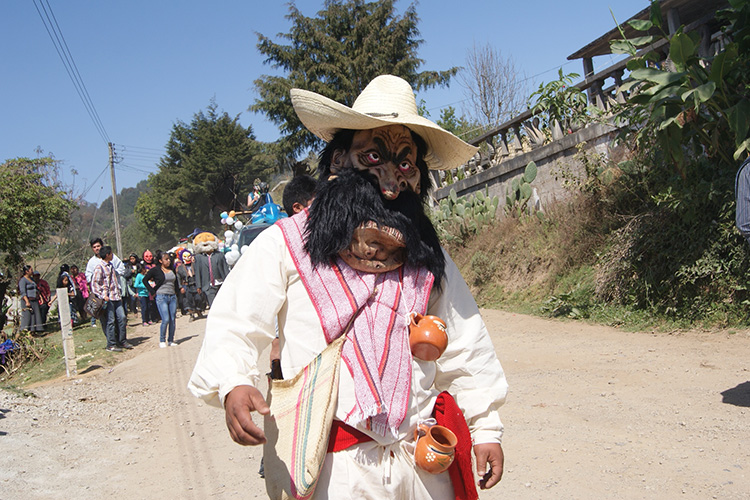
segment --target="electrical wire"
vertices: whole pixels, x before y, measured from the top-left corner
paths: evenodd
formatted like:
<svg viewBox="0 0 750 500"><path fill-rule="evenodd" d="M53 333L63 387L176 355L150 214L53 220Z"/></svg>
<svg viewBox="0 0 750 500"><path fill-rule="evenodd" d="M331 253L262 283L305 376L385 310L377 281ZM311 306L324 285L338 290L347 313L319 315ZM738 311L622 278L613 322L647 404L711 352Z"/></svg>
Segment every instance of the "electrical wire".
<svg viewBox="0 0 750 500"><path fill-rule="evenodd" d="M100 136L105 143L111 142L87 89L68 47L61 30L52 10L48 0L34 0L34 5L57 52L84 106Z"/></svg>
<svg viewBox="0 0 750 500"><path fill-rule="evenodd" d="M109 167L108 165L104 167L104 168L97 176L88 188L87 188L82 192L81 196L83 199L94 186L101 176L106 172Z"/></svg>

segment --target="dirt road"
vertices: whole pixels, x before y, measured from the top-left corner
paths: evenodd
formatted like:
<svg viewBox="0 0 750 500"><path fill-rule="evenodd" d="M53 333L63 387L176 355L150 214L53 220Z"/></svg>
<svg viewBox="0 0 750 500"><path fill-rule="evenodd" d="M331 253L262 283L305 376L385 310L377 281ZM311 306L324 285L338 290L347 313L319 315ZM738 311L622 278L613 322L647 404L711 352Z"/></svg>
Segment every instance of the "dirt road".
<svg viewBox="0 0 750 500"><path fill-rule="evenodd" d="M624 332L610 328L555 321L489 310L483 312L512 389L501 413L507 430L504 440L507 467L502 482L491 491L481 493L481 499L634 499L638 498L725 499L750 498L750 332L654 334ZM129 336L138 347L113 369L94 369L71 380L63 380L32 389L37 398L24 398L0 391L0 441L5 459L0 467L0 499L206 499L266 498L264 486L257 474L261 450L234 445L226 432L222 411L208 407L190 395L185 387L202 340L203 321L188 323L186 318L178 318L178 347L158 349L158 326L130 328Z"/></svg>

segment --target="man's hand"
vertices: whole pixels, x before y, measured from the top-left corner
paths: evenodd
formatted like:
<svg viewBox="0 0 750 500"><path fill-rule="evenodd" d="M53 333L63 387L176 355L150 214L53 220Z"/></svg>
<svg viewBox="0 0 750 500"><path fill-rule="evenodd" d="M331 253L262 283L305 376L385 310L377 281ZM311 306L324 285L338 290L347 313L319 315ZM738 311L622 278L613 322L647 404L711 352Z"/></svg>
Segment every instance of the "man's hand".
<svg viewBox="0 0 750 500"><path fill-rule="evenodd" d="M504 464L504 454L501 445L497 443L476 444L473 448L476 459L477 473L481 478L478 483L480 489L489 489L496 485L502 477ZM489 470L486 469L489 465Z"/></svg>
<svg viewBox="0 0 750 500"><path fill-rule="evenodd" d="M257 389L251 386L243 385L236 387L228 393L225 399L225 414L227 426L232 439L237 443L243 445L257 445L265 443L266 439L263 430L255 425L251 417L251 412L256 411L263 415L269 414L270 409L262 395Z"/></svg>

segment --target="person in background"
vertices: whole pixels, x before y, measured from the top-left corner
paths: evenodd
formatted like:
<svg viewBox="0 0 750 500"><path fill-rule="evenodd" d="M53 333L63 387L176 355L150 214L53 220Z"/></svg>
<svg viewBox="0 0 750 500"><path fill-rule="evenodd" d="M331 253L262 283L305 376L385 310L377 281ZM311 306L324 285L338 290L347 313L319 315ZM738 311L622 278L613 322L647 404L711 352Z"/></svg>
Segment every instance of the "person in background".
<svg viewBox="0 0 750 500"><path fill-rule="evenodd" d="M746 168L750 165L750 157L743 161L736 174L735 185L736 215L735 214L736 226L744 238L750 245L750 168Z"/></svg>
<svg viewBox="0 0 750 500"><path fill-rule="evenodd" d="M19 293L24 306L22 310L21 324L20 329L38 333L44 332L44 326L42 320L39 304L38 289L33 277L33 268L29 265L25 265L22 269L23 274L18 284Z"/></svg>
<svg viewBox="0 0 750 500"><path fill-rule="evenodd" d="M177 303L176 299L177 279L169 253L158 251L156 257L159 265L151 269L145 274L143 281L150 294L154 296L162 321L160 328L160 348L178 346L174 341Z"/></svg>
<svg viewBox="0 0 750 500"><path fill-rule="evenodd" d="M48 282L41 277L39 271L33 271L33 278L37 286L39 301L39 306L43 325L46 325L51 302L51 291Z"/></svg>
<svg viewBox="0 0 750 500"><path fill-rule="evenodd" d="M56 289L67 289L67 296L70 310L71 324L74 325L77 323L76 307L75 302L77 294L72 278L68 272L63 272L58 277L56 284ZM63 297L58 296L58 308Z"/></svg>
<svg viewBox="0 0 750 500"><path fill-rule="evenodd" d="M157 323L160 321L159 312L155 302L155 296L149 294L149 324ZM143 252L142 263L143 267L145 268L147 272L158 265L158 263L154 258L154 254L148 249Z"/></svg>
<svg viewBox="0 0 750 500"><path fill-rule="evenodd" d="M86 321L86 314L84 306L89 294L88 285L84 274L80 273L77 265L70 265L70 274L78 292L76 296L76 310L77 310L82 322Z"/></svg>
<svg viewBox="0 0 750 500"><path fill-rule="evenodd" d="M128 291L126 307L126 312L128 311L134 315L138 313L138 308L139 298L137 292L134 287L134 281L139 272L140 265L138 257L135 253L131 253L125 265L130 271L130 276L127 280L126 284Z"/></svg>
<svg viewBox="0 0 750 500"><path fill-rule="evenodd" d="M106 321L103 326L107 342L106 350L113 352L120 352L124 349L131 349L135 347L127 341L126 332L127 318L122 303L122 297L118 275L112 262L114 256L110 246L102 246L99 250L99 263L95 266L91 282L93 294L105 301L103 314L106 314Z"/></svg>
<svg viewBox="0 0 750 500"><path fill-rule="evenodd" d="M317 183L315 179L309 175L301 175L294 178L285 186L282 197L282 203L285 211L290 217L302 211L304 208L309 207L313 200Z"/></svg>
<svg viewBox="0 0 750 500"><path fill-rule="evenodd" d="M178 277L178 281L175 292L176 293L177 309L180 313L181 317L187 315L186 305L185 303L184 294L181 290L179 283L179 269L183 264L179 257L177 252L171 251L170 250L169 254L173 264L173 270Z"/></svg>
<svg viewBox="0 0 750 500"><path fill-rule="evenodd" d="M257 204L260 199L260 188L259 186L260 180L256 179L253 186L252 191L248 194L247 203L247 210L253 210L253 208L256 208Z"/></svg>
<svg viewBox="0 0 750 500"><path fill-rule="evenodd" d="M152 324L150 320L150 304L149 293L143 281L143 279L147 271L145 267L140 266L134 280L134 286L140 302L141 317L143 326L148 326Z"/></svg>
<svg viewBox="0 0 750 500"><path fill-rule="evenodd" d="M205 294L206 299L210 308L223 282L229 273L229 269L223 253L218 251L219 247L219 241L216 236L209 232L205 232L198 235L194 238L194 245L196 253L195 258L195 267L196 283L198 288L198 292Z"/></svg>
<svg viewBox="0 0 750 500"><path fill-rule="evenodd" d="M101 238L97 237L90 240L90 245L94 255L88 260L85 270L85 277L90 289L92 289L92 282L94 270L100 262L99 253L104 244ZM124 276L126 271L124 264L114 253L113 255L111 263L118 276ZM96 319L92 317L91 320L91 326L95 326Z"/></svg>
<svg viewBox="0 0 750 500"><path fill-rule="evenodd" d="M192 253L186 249L179 254L180 260L184 263L177 268L177 274L179 279L180 291L184 296L185 308L190 317L190 322L203 317L202 312L202 295L198 293L197 289L193 259Z"/></svg>

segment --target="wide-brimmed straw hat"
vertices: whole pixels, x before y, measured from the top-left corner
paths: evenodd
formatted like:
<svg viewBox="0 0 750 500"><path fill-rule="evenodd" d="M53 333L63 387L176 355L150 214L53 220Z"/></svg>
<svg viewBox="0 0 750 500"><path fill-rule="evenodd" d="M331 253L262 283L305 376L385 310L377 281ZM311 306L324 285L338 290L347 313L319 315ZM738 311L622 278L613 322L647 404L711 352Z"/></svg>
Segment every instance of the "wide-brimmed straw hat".
<svg viewBox="0 0 750 500"><path fill-rule="evenodd" d="M381 75L372 80L357 98L351 108L316 93L300 89L292 89L290 93L294 109L307 130L328 143L338 131L347 129L354 130L367 130L389 125L402 124L417 134L427 143L427 151L424 158L429 168L440 170L455 168L468 161L478 150L418 113L414 93L409 83L399 77L391 75Z"/></svg>

